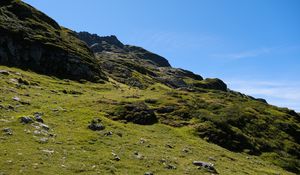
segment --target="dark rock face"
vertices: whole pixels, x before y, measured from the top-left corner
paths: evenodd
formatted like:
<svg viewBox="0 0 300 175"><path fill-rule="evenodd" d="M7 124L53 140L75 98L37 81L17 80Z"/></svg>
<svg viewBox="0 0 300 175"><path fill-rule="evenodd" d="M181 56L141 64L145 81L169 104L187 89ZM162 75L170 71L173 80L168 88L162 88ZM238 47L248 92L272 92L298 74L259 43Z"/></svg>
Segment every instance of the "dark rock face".
<svg viewBox="0 0 300 175"><path fill-rule="evenodd" d="M200 82L192 84L196 87L208 89L212 89L224 91L227 91L227 85L221 80L216 78L212 79L210 78L208 78Z"/></svg>
<svg viewBox="0 0 300 175"><path fill-rule="evenodd" d="M134 54L137 58L151 61L154 64L160 67L170 67L168 60L158 55L148 51L140 47L125 45L119 41L116 37L117 36L111 36L101 37L95 34L91 34L87 32L79 32L78 34L77 32L77 37L81 40L87 43L88 45L94 53L105 52L121 53Z"/></svg>
<svg viewBox="0 0 300 175"><path fill-rule="evenodd" d="M107 79L94 61L95 59L93 54L85 44L76 38L72 31L59 26L54 20L30 6L20 1L7 1L0 1L0 64L10 66L14 66L25 69L30 69L39 73L58 76L57 77L73 79L75 80L84 79L92 81L97 81L101 79Z"/></svg>
<svg viewBox="0 0 300 175"><path fill-rule="evenodd" d="M110 51L114 50L115 51L119 50L121 53L124 47L123 43L122 43L118 40L116 36L112 35L113 36L106 36L102 37L97 35L98 34L91 34L87 32L80 32L76 34L79 39L85 42L86 42L87 45L90 46L91 50L96 53L99 52L106 51Z"/></svg>
<svg viewBox="0 0 300 175"><path fill-rule="evenodd" d="M106 127L102 124L100 119L93 119L89 125L88 124L88 128L94 131L104 130L105 128Z"/></svg>
<svg viewBox="0 0 300 175"><path fill-rule="evenodd" d="M146 60L150 60L151 61L155 64L160 67L169 67L171 66L168 61L168 60L158 55L148 51L140 47L135 46L131 46L127 45L126 44L125 49L129 51L129 53L134 53L138 58Z"/></svg>
<svg viewBox="0 0 300 175"><path fill-rule="evenodd" d="M114 116L113 119L118 120L124 120L128 122L132 122L137 124L146 125L150 125L158 122L158 120L153 110L149 109L148 108L146 104L142 103L135 103L131 104L127 104L123 106L119 106L116 110L112 115Z"/></svg>

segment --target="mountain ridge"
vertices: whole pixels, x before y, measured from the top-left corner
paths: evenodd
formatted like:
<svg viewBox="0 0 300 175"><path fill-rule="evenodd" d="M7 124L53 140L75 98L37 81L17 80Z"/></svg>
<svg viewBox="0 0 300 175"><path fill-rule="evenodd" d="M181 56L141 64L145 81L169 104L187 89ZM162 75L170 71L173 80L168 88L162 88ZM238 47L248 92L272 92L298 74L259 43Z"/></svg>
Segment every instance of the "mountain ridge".
<svg viewBox="0 0 300 175"><path fill-rule="evenodd" d="M139 174L149 168L158 173L169 174L197 173L210 174L205 168L199 170L190 164L193 160L208 153L217 157L206 156L205 160L215 162L217 170L221 174L275 174L280 171L289 174L300 172L300 116L295 111L270 105L264 100L255 98L229 89L221 79L204 78L190 71L172 67L167 59L137 46L125 45L114 36L103 37L85 32L76 33L59 25L51 18L23 2L14 0L0 1L0 91L0 114L2 133L0 148L5 151L0 153L0 167L4 167L4 174L18 171L21 166L28 173L40 171L28 165L32 161L51 165L54 158L55 171L60 172L67 156L68 167L63 171L67 174L82 173L94 173L94 170L79 164L87 161L90 167L95 166L97 170L109 174L122 174L127 170ZM14 150L14 143L21 143L24 149L31 150L24 153L28 156L18 160L17 155L24 150ZM148 158L140 158L139 149L148 154ZM109 159L111 150L118 150L121 158L113 151L113 159ZM234 163L248 168L230 167ZM135 135L148 138L142 138L137 142ZM118 145L125 145L128 150L123 150ZM47 154L45 159L45 152L40 154L41 150L46 150ZM15 161L15 165L9 164L10 160ZM41 166L42 170L47 170L47 166ZM188 147L193 147L193 155ZM147 139L156 141L147 143ZM261 166L256 161L268 167ZM160 129L166 133L159 133ZM100 156L101 160L93 154ZM41 124L45 121L46 126ZM245 159L249 156L251 160ZM160 155L152 154L156 152Z"/></svg>

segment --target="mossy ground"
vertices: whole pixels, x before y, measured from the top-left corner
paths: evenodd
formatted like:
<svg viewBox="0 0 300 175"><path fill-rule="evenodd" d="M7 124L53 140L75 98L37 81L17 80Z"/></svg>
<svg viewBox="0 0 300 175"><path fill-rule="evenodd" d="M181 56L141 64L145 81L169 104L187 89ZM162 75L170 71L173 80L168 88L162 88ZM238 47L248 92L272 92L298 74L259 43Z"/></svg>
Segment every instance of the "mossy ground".
<svg viewBox="0 0 300 175"><path fill-rule="evenodd" d="M253 156L243 153L233 153L214 144L209 143L195 135L192 127L188 126L176 128L162 124L157 124L145 126L128 123L122 123L108 119L105 112L114 108L116 103L127 101L127 102L146 99L158 99L157 105L164 103L177 103L169 94L175 91L158 83L144 90L129 87L112 81L106 84L82 83L54 78L3 66L0 66L0 70L10 70L10 75L0 74L0 102L1 106L0 111L0 174L118 174L122 175L143 174L148 171L158 174L211 174L194 166L191 161L198 160L214 163L218 173L223 175L244 174L270 175L281 174L292 174L257 156ZM43 118L45 123L50 127L49 135L34 135L35 128L29 124L20 124L18 117L32 115L36 112L44 113ZM87 128L90 121L96 117L101 119L106 128L102 131L92 131ZM21 85L14 82L20 78L27 81L31 85ZM11 128L14 135L7 135L1 130L5 128ZM112 152L118 155L121 159L120 161L113 160ZM38 142L41 137L47 137L48 141L44 143ZM176 167L176 169L168 169L164 167L169 164ZM105 132L113 132L112 136L105 136ZM14 101L13 97L19 97L21 101ZM142 156L137 157L134 152L138 152ZM151 90L154 86L156 90Z"/></svg>

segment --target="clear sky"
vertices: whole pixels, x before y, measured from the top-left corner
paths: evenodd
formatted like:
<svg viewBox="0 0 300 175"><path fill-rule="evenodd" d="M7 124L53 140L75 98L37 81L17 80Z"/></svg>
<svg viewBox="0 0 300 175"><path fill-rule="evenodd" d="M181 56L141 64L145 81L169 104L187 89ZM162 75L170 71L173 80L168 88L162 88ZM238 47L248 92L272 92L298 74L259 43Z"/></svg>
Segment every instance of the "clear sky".
<svg viewBox="0 0 300 175"><path fill-rule="evenodd" d="M187 69L206 77L218 77L225 81L230 88L253 96L267 99L269 103L284 107L288 107L300 112L300 0L167 0L42 0L23 0L44 12L64 26L77 31L87 31L101 35L115 35L125 44L138 45L166 57L173 66Z"/></svg>

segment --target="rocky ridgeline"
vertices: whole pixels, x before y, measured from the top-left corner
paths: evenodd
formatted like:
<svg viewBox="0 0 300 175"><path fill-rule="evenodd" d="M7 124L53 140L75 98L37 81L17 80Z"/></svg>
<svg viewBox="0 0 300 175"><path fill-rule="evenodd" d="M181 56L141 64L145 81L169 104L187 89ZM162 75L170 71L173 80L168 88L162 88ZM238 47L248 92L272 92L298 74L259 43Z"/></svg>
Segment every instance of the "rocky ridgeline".
<svg viewBox="0 0 300 175"><path fill-rule="evenodd" d="M158 55L148 51L140 47L135 46L125 45L118 40L116 36L113 35L111 36L102 37L95 34L91 34L87 32L79 32L78 34L77 32L77 37L85 42L89 45L91 49L94 53L105 52L121 53L134 54L140 59L148 60L153 62L156 66L163 67L169 67L171 66L168 61L168 60Z"/></svg>
<svg viewBox="0 0 300 175"><path fill-rule="evenodd" d="M154 83L161 83L173 88L193 89L198 88L213 89L218 90L227 91L227 85L219 79L204 79L200 76L190 71L178 68L174 68L169 64L168 60L156 54L150 52L140 47L135 46L125 45L118 40L116 36L107 36L103 37L96 34L91 34L87 32L77 32L77 37L86 43L95 54L103 71L109 76L118 81L134 87L145 88ZM134 76L134 71L152 78L146 83L143 78L138 78ZM183 80L190 78L192 83L188 83Z"/></svg>
<svg viewBox="0 0 300 175"><path fill-rule="evenodd" d="M204 88L226 91L228 86L220 80L204 80L201 76L186 70L171 67L168 60L158 55L136 46L125 45L114 36L101 37L95 34L91 34L87 32L76 33L59 25L51 18L27 4L20 1L8 0L4 0L0 2L0 64L10 66L18 67L27 70L29 69L39 73L75 80L81 80L83 79L94 82L103 82L108 76L121 83L140 88L145 88L154 83L162 83L170 87L187 89ZM186 79L192 79L192 83L185 82ZM142 75L142 76L137 75L136 72Z"/></svg>
<svg viewBox="0 0 300 175"><path fill-rule="evenodd" d="M93 54L83 41L78 40L73 32L60 26L52 19L46 15L30 6L20 1L8 0L0 0L0 65L14 66L25 69L30 69L37 72L50 75L54 75L61 78L65 78L77 80L84 79L91 81L97 81L106 79L99 66L95 63L95 59Z"/></svg>

